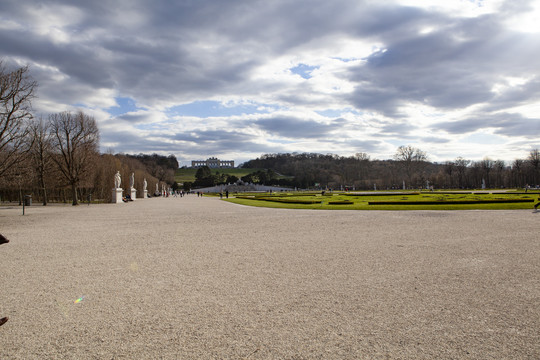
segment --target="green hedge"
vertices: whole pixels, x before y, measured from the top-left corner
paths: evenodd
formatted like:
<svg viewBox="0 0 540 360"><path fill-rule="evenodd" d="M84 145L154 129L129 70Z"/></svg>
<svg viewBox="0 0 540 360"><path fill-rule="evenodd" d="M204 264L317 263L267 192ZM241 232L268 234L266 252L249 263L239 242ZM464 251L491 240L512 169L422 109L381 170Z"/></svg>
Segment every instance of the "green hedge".
<svg viewBox="0 0 540 360"><path fill-rule="evenodd" d="M363 197L388 196L407 196L418 195L421 193L417 192L394 192L392 193L373 193L357 194L351 193L341 194L347 196Z"/></svg>
<svg viewBox="0 0 540 360"><path fill-rule="evenodd" d="M282 203L295 204L308 204L306 205L313 204L317 204L322 202L318 200L310 200L290 199L279 198L265 197L259 197L255 199L265 201Z"/></svg>
<svg viewBox="0 0 540 360"><path fill-rule="evenodd" d="M485 204L508 203L517 203L534 202L534 199L494 199L492 200L459 200L437 201L374 201L368 202L368 205L450 205L454 204L458 205L477 204Z"/></svg>

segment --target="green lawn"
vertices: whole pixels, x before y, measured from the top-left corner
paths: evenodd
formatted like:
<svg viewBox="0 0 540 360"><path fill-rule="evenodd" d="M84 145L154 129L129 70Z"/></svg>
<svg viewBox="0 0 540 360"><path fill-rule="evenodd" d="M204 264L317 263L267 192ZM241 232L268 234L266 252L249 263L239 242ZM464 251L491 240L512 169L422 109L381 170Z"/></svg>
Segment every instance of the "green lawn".
<svg viewBox="0 0 540 360"><path fill-rule="evenodd" d="M287 193L265 194L257 193L235 194L234 197L226 200L235 203L252 206L297 209L330 209L353 210L463 210L486 209L490 210L509 209L532 209L535 203L539 202L540 192L521 193L457 192L432 192L402 193L398 192L390 193L336 193L323 195L319 192L305 192L299 193L291 192Z"/></svg>

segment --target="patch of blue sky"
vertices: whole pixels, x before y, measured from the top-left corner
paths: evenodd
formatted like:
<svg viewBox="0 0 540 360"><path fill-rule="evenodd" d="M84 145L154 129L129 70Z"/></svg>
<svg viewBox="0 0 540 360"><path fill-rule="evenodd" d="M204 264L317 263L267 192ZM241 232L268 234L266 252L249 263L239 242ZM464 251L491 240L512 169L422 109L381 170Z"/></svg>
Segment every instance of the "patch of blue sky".
<svg viewBox="0 0 540 360"><path fill-rule="evenodd" d="M158 125L153 123L149 124L145 123L147 124L137 124L133 125L133 127L139 130L163 130L164 126L166 129L166 126L162 125Z"/></svg>
<svg viewBox="0 0 540 360"><path fill-rule="evenodd" d="M187 104L180 105L169 108L165 113L169 116L192 116L204 118L213 117L222 117L255 114L268 113L269 109L258 104L225 105L218 101L213 101L208 100L204 101L197 101Z"/></svg>
<svg viewBox="0 0 540 360"><path fill-rule="evenodd" d="M345 108L341 109L330 109L314 111L318 114L322 116L330 118L334 118L339 117L346 113L352 113L356 115L361 115L362 113L355 110L351 108Z"/></svg>
<svg viewBox="0 0 540 360"><path fill-rule="evenodd" d="M300 76L305 79L309 79L313 76L311 74L314 70L319 68L319 66L310 66L302 63L290 69L291 72Z"/></svg>
<svg viewBox="0 0 540 360"><path fill-rule="evenodd" d="M488 145L492 145L499 144L503 141L503 137L493 134L481 132L477 132L460 138L457 142L460 143L477 144Z"/></svg>
<svg viewBox="0 0 540 360"><path fill-rule="evenodd" d="M112 115L115 116L121 115L126 113L138 110L141 110L136 105L134 100L130 98L126 97L118 97L116 98L115 98L117 105L118 106L114 106L107 109L107 112Z"/></svg>
<svg viewBox="0 0 540 360"><path fill-rule="evenodd" d="M348 62L360 60L359 58L346 58L336 57L332 57L332 59L338 60L346 63Z"/></svg>
<svg viewBox="0 0 540 360"><path fill-rule="evenodd" d="M88 108L88 106L82 103L76 103L71 105L73 106L73 107L82 109L83 108Z"/></svg>

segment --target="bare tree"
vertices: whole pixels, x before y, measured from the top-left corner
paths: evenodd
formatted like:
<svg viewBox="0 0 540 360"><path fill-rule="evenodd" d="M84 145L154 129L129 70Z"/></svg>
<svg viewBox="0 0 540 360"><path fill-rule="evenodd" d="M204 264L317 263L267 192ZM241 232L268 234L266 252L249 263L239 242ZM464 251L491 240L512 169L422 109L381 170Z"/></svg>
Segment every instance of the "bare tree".
<svg viewBox="0 0 540 360"><path fill-rule="evenodd" d="M487 157L485 157L480 163L480 167L482 168L484 176L483 179L487 183L487 187L491 187L491 183L490 178L491 172L494 167L494 161Z"/></svg>
<svg viewBox="0 0 540 360"><path fill-rule="evenodd" d="M505 168L506 166L504 161L502 160L496 160L495 162L494 160L493 168L495 172L496 178L496 184L494 184L498 187L503 187L505 186L503 177Z"/></svg>
<svg viewBox="0 0 540 360"><path fill-rule="evenodd" d="M354 158L360 161L368 161L370 160L370 156L367 153L361 152L357 153L355 153Z"/></svg>
<svg viewBox="0 0 540 360"><path fill-rule="evenodd" d="M540 150L536 148L537 149L532 149L529 154L529 156L527 160L529 165L531 166L533 175L532 177L534 184L534 185L538 185L538 178L540 166Z"/></svg>
<svg viewBox="0 0 540 360"><path fill-rule="evenodd" d="M458 157L454 162L458 175L458 186L461 188L465 187L464 183L466 170L469 165L471 161L465 159L461 157Z"/></svg>
<svg viewBox="0 0 540 360"><path fill-rule="evenodd" d="M66 181L71 187L73 200L72 205L78 205L78 199L77 190L79 183L89 171L92 167L93 160L98 153L99 137L99 131L95 119L80 111L75 114L68 112L64 112L50 115L49 119L50 133L54 154L52 158Z"/></svg>
<svg viewBox="0 0 540 360"><path fill-rule="evenodd" d="M415 148L410 145L405 146L401 145L397 150L394 156L394 159L402 164L404 168L409 182L411 181L413 172L418 171L419 165L427 161L427 156L425 152L417 148Z"/></svg>
<svg viewBox="0 0 540 360"><path fill-rule="evenodd" d="M31 108L31 101L34 96L34 92L37 87L37 83L30 78L28 66L22 67L16 70L9 72L0 60L0 177L13 166L20 162L21 158L26 155L28 148L27 137L28 131L27 122L32 119Z"/></svg>
<svg viewBox="0 0 540 360"><path fill-rule="evenodd" d="M513 181L513 185L516 186L520 187L524 187L523 174L524 164L524 160L520 159L515 159L513 163L512 164L512 172L514 180Z"/></svg>
<svg viewBox="0 0 540 360"><path fill-rule="evenodd" d="M445 176L444 177L449 181L445 184L449 187L452 188L454 183L454 175L456 168L456 166L455 162L451 161L446 161L444 164L444 172Z"/></svg>
<svg viewBox="0 0 540 360"><path fill-rule="evenodd" d="M47 176L50 172L53 165L51 155L52 149L49 131L49 123L46 122L41 118L29 126L32 145L30 149L30 157L35 170L40 189L43 193L43 205L47 205L48 201L46 183Z"/></svg>
<svg viewBox="0 0 540 360"><path fill-rule="evenodd" d="M415 148L410 145L405 146L401 145L397 150L393 158L398 161L412 162L413 161L427 161L427 156L425 152L417 148Z"/></svg>

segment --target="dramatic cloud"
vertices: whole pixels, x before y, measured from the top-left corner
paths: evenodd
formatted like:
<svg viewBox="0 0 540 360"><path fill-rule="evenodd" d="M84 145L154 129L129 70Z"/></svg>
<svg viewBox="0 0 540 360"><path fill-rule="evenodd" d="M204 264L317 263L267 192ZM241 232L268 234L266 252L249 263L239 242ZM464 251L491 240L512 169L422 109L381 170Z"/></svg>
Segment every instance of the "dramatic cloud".
<svg viewBox="0 0 540 360"><path fill-rule="evenodd" d="M488 158L509 160L526 157L530 149L540 147L540 74L538 37L540 32L540 6L537 1L485 0L372 0L222 1L124 0L120 1L8 0L0 1L0 57L9 66L28 64L40 87L33 107L39 115L79 108L96 117L100 126L103 151L175 154L184 166L192 160L215 156L238 163L267 153L290 152L333 153L346 156L365 151L373 158L390 159L398 146L410 144L427 152L430 160L441 161L462 157L472 159Z"/></svg>

